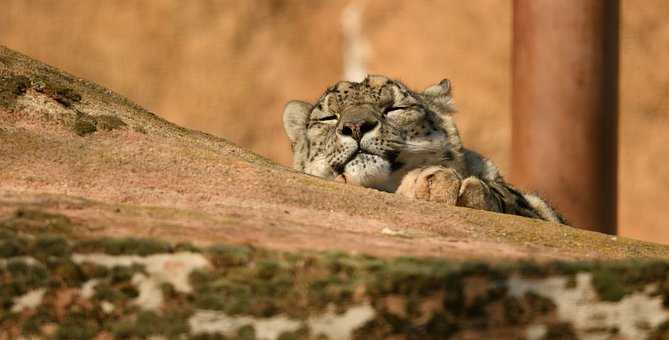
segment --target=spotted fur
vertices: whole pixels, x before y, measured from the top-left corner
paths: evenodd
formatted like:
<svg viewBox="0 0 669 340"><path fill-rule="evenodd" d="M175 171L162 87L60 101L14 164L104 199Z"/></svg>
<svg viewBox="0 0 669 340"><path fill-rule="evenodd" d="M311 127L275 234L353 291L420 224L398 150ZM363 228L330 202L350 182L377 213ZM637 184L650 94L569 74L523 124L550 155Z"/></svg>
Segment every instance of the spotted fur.
<svg viewBox="0 0 669 340"><path fill-rule="evenodd" d="M342 81L328 88L315 104L298 101L289 101L284 110L284 127L291 143L294 155L294 167L308 174L400 194L417 199L424 199L462 206L536 218L563 223L563 219L543 200L535 195L520 192L504 181L497 168L491 161L463 146L451 113L455 112L450 82L445 80L420 92L414 92L401 83L383 76L370 76L358 83Z"/></svg>

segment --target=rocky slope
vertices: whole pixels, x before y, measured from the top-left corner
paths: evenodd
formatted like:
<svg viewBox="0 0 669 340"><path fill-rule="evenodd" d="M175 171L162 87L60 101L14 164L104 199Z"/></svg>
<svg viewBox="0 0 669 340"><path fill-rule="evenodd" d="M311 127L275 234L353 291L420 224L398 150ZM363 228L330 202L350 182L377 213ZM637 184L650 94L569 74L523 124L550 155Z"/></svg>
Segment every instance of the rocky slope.
<svg viewBox="0 0 669 340"><path fill-rule="evenodd" d="M290 339L323 336L331 338L375 338L393 335L424 338L502 336L507 338L611 335L634 339L640 336L662 336L668 327L665 305L669 305L669 247L600 234L524 218L407 200L399 196L309 177L273 163L224 140L173 125L108 90L0 47L0 338L15 338L20 334L59 338L146 338L153 335L167 337Z"/></svg>

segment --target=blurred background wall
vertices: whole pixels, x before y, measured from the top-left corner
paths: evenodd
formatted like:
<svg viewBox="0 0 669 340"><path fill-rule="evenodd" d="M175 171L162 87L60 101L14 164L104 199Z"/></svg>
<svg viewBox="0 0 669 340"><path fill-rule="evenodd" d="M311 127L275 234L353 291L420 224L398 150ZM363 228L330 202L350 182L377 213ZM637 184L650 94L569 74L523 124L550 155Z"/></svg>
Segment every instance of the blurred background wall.
<svg viewBox="0 0 669 340"><path fill-rule="evenodd" d="M69 72L108 87L175 123L221 136L285 165L291 164L290 151L282 130L281 113L284 103L291 99L315 100L325 87L342 78L351 34L342 24L342 17L353 8L361 17L359 37L367 72L392 76L419 90L448 76L454 83L456 100L460 111L456 118L466 145L490 157L504 170L509 170L510 148L510 106L511 0L450 0L430 1L372 0L365 1L249 0L191 1L169 0L140 1L26 0L3 0L0 13L0 43ZM620 162L619 231L625 236L669 244L669 39L669 2L664 0L623 0L621 24Z"/></svg>

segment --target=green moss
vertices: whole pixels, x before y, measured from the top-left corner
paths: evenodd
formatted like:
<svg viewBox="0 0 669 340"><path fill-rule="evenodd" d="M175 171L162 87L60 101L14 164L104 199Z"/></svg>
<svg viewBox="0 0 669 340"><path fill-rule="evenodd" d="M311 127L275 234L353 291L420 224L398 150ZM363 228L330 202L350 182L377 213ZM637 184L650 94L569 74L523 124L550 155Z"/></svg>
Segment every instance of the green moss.
<svg viewBox="0 0 669 340"><path fill-rule="evenodd" d="M52 282L58 282L59 285L70 287L79 287L88 279L81 270L81 267L73 262L68 258L50 258L47 262L47 266L49 267L51 279Z"/></svg>
<svg viewBox="0 0 669 340"><path fill-rule="evenodd" d="M259 260L256 264L257 276L261 279L266 280L271 279L275 276L281 272L282 268L278 261L269 259L265 259L263 260Z"/></svg>
<svg viewBox="0 0 669 340"><path fill-rule="evenodd" d="M31 255L36 258L45 260L49 257L69 257L71 253L70 243L66 239L59 235L47 235L49 234L36 237Z"/></svg>
<svg viewBox="0 0 669 340"><path fill-rule="evenodd" d="M95 286L93 299L97 301L107 301L117 305L126 305L128 300L135 298L139 295L139 291L131 281L133 276L137 273L144 273L144 268L138 264L131 266L115 266L111 268L102 268L90 267L87 270L81 269L81 273L88 273L92 274L84 277L88 280L95 278L99 281Z"/></svg>
<svg viewBox="0 0 669 340"><path fill-rule="evenodd" d="M216 245L207 249L210 259L215 266L242 266L247 264L251 259L252 248L245 246L219 245Z"/></svg>
<svg viewBox="0 0 669 340"><path fill-rule="evenodd" d="M225 336L222 335L217 333L213 334L207 333L200 333L196 335L192 335L187 338L190 340L226 340Z"/></svg>
<svg viewBox="0 0 669 340"><path fill-rule="evenodd" d="M556 323L554 324L548 325L546 333L543 338L543 340L577 340L578 338L575 331L570 323Z"/></svg>
<svg viewBox="0 0 669 340"><path fill-rule="evenodd" d="M91 279L103 278L110 274L110 270L105 266L97 265L87 262L78 265L82 273L86 278Z"/></svg>
<svg viewBox="0 0 669 340"><path fill-rule="evenodd" d="M132 130L139 133L143 134L147 134L148 133L146 129L146 128L143 127L138 125L136 125L132 127Z"/></svg>
<svg viewBox="0 0 669 340"><path fill-rule="evenodd" d="M548 268L547 266L533 262L527 261L520 261L517 266L519 272L521 276L528 278L543 278L549 275Z"/></svg>
<svg viewBox="0 0 669 340"><path fill-rule="evenodd" d="M24 335L38 335L41 331L42 326L48 323L52 323L57 321L55 317L50 312L50 311L43 306L39 306L34 313L27 318L24 323L22 327L22 331Z"/></svg>
<svg viewBox="0 0 669 340"><path fill-rule="evenodd" d="M94 299L98 301L107 301L112 303L116 305L120 305L124 304L128 300L134 298L138 295L137 289L129 283L119 284L112 284L109 282L104 282L104 281L97 284L94 289Z"/></svg>
<svg viewBox="0 0 669 340"><path fill-rule="evenodd" d="M600 299L607 301L617 302L630 292L630 289L624 285L624 278L619 273L615 273L613 270L606 268L599 268L592 271L592 284Z"/></svg>
<svg viewBox="0 0 669 340"><path fill-rule="evenodd" d="M162 241L151 239L123 238L102 238L91 240L83 240L76 243L73 247L75 252L82 253L96 253L101 252L112 255L137 255L144 256L161 253L168 253L172 252L172 246L168 243Z"/></svg>
<svg viewBox="0 0 669 340"><path fill-rule="evenodd" d="M462 269L464 270L459 272L453 264L446 261L430 260L421 260L410 258L399 258L387 263L375 272L374 279L368 288L372 294L408 294L413 293L424 294L442 286L445 284L452 288L461 287L461 277L474 274L469 270L473 267L466 263Z"/></svg>
<svg viewBox="0 0 669 340"><path fill-rule="evenodd" d="M588 261L576 262L570 262L556 261L544 265L545 269L544 272L548 275L552 275L575 276L579 272L587 271L591 269L594 265L593 263Z"/></svg>
<svg viewBox="0 0 669 340"><path fill-rule="evenodd" d="M227 338L221 334L215 333L217 334L204 333L200 333L196 335L192 335L187 338L190 340L224 340Z"/></svg>
<svg viewBox="0 0 669 340"><path fill-rule="evenodd" d="M144 269L141 265L136 264L131 266L114 266L110 269L110 273L109 277L112 283L116 284L117 283L122 283L130 281L136 273L143 273Z"/></svg>
<svg viewBox="0 0 669 340"><path fill-rule="evenodd" d="M81 95L71 88L64 87L66 88L56 88L54 92L54 99L63 105L67 107L71 106L74 103L80 102L82 98Z"/></svg>
<svg viewBox="0 0 669 340"><path fill-rule="evenodd" d="M85 136L89 134L93 133L97 131L97 127L96 126L95 121L89 118L77 118L74 123L72 127L72 131L76 133L77 135L81 136Z"/></svg>
<svg viewBox="0 0 669 340"><path fill-rule="evenodd" d="M184 311L168 311L161 315L152 311L142 311L137 313L134 319L124 319L111 326L112 334L118 339L142 338L141 339L147 338L152 335L163 335L171 339L179 338L182 335L187 334L189 330L188 319L193 313L185 309Z"/></svg>
<svg viewBox="0 0 669 340"><path fill-rule="evenodd" d="M30 86L30 81L27 77L23 76L16 76L2 75L0 78L0 107L2 107L9 110L13 110L16 102L17 97L25 94L27 90Z"/></svg>
<svg viewBox="0 0 669 340"><path fill-rule="evenodd" d="M27 241L14 237L16 238L10 238L0 239L0 258L5 258L18 256L27 255Z"/></svg>
<svg viewBox="0 0 669 340"><path fill-rule="evenodd" d="M393 294L408 295L410 308L416 316L422 300L438 291L448 291L444 303L457 309L462 307L462 278L467 276L482 275L493 280L499 280L505 277L506 273L481 263L457 266L445 261L405 258L388 261L362 256L352 256L340 253L325 253L321 255L290 254L282 255L262 253L244 247L241 258L229 255L239 253L225 247L212 248L217 263L215 272L196 272L190 277L197 293L193 300L197 308L220 310L230 314L242 313L268 317L280 311L299 317L315 310L322 310L336 300L338 306L354 303L356 292L362 288L373 298ZM489 299L499 299L506 292L497 285L492 285L484 300L479 301L479 310ZM238 265L247 262L245 266Z"/></svg>
<svg viewBox="0 0 669 340"><path fill-rule="evenodd" d="M2 64L7 67L9 67L13 64L9 58L0 55L0 64Z"/></svg>
<svg viewBox="0 0 669 340"><path fill-rule="evenodd" d="M278 336L278 340L295 340L308 339L309 337L309 329L305 327L300 327L300 328L294 331L287 331L283 332Z"/></svg>
<svg viewBox="0 0 669 340"><path fill-rule="evenodd" d="M109 131L121 128L127 125L124 121L117 117L112 115L102 115L94 116L81 112L77 111L76 118L71 130L81 137L95 132L99 130Z"/></svg>
<svg viewBox="0 0 669 340"><path fill-rule="evenodd" d="M194 272L191 276L191 280L195 285L197 293L194 298L194 305L198 308L203 309L224 311L228 314L233 315L248 313L251 307L251 302L254 297L252 286L244 284L243 282L237 282L223 277L216 279L209 273L205 274L202 272Z"/></svg>
<svg viewBox="0 0 669 340"><path fill-rule="evenodd" d="M252 340L256 339L255 330L253 326L251 325L244 325L237 330L237 339L242 340Z"/></svg>
<svg viewBox="0 0 669 340"><path fill-rule="evenodd" d="M456 320L452 317L444 313L435 313L425 326L421 331L420 338L426 339L427 338L432 338L436 339L449 337L457 332L461 327Z"/></svg>
<svg viewBox="0 0 669 340"><path fill-rule="evenodd" d="M66 108L72 107L72 105L81 101L83 97L77 91L70 87L61 85L59 83L40 77L35 77L32 82L33 86L35 90L48 96Z"/></svg>
<svg viewBox="0 0 669 340"><path fill-rule="evenodd" d="M669 275L669 263L662 261L647 261L632 260L628 261L620 261L590 264L590 268L584 270L592 272L592 284L601 299L607 301L618 301L628 294L643 290L648 284L653 283L664 282L665 278ZM661 289L659 290L666 298L669 294L669 290Z"/></svg>
<svg viewBox="0 0 669 340"><path fill-rule="evenodd" d="M10 276L10 281L7 285L0 287L1 290L11 284L16 289L13 289L21 294L26 292L46 285L49 278L49 273L43 265L39 264L29 264L25 261L16 259L17 260L9 260L6 265L6 270Z"/></svg>
<svg viewBox="0 0 669 340"><path fill-rule="evenodd" d="M117 117L112 115L102 115L94 116L81 112L77 111L76 117L71 128L73 132L80 136L84 136L95 132L99 130L109 131L121 128L127 125L124 121Z"/></svg>
<svg viewBox="0 0 669 340"><path fill-rule="evenodd" d="M67 216L60 214L47 212L42 210L26 208L18 208L12 216L4 220L0 221L0 229L7 229L16 232L34 234L42 233L71 235L73 227L72 221Z"/></svg>
<svg viewBox="0 0 669 340"><path fill-rule="evenodd" d="M101 330L97 322L89 317L86 313L80 312L69 312L63 321L59 323L59 327L53 339L62 340L86 340L91 339Z"/></svg>
<svg viewBox="0 0 669 340"><path fill-rule="evenodd" d="M173 250L176 254L176 252L183 252L200 253L201 249L189 242L182 242L175 244Z"/></svg>
<svg viewBox="0 0 669 340"><path fill-rule="evenodd" d="M17 232L6 227L2 224L5 220L0 220L0 240L3 240L16 239L18 235Z"/></svg>
<svg viewBox="0 0 669 340"><path fill-rule="evenodd" d="M127 125L124 121L117 117L112 115L99 115L94 117L96 124L97 129L102 130L109 131L117 129L123 127Z"/></svg>

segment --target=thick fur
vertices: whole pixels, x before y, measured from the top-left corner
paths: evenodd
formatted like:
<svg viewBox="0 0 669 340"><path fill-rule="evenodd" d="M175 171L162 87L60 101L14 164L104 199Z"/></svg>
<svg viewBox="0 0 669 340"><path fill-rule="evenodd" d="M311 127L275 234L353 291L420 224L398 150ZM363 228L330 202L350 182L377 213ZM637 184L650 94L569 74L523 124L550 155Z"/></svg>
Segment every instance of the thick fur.
<svg viewBox="0 0 669 340"><path fill-rule="evenodd" d="M493 163L476 152L464 148L451 114L456 111L453 101L451 84L447 79L419 93L411 90L401 83L383 76L370 76L360 83L342 81L328 88L315 104L296 101L289 102L284 109L284 128L293 148L295 168L308 174L400 194L411 198L442 202L448 204L537 218L560 223L565 222L545 201L535 195L523 193L506 183Z"/></svg>

